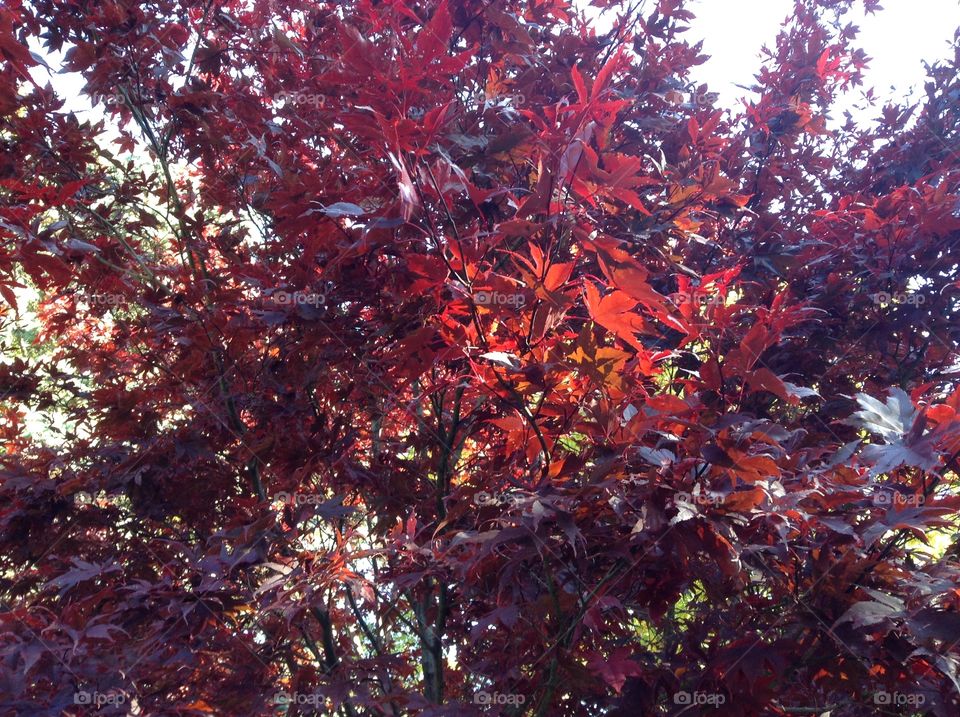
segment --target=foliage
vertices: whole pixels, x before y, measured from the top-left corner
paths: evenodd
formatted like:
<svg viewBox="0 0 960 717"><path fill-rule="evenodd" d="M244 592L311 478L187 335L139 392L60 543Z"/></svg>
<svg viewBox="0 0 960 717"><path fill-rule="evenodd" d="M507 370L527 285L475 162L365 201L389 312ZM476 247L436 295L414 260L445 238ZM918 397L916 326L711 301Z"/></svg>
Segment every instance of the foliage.
<svg viewBox="0 0 960 717"><path fill-rule="evenodd" d="M828 123L835 98L860 86L867 59L847 18L853 0L797 0L741 111L721 112L689 73L707 58L681 35L692 17L684 2L514 0L287 2L12 0L0 8L0 290L5 346L0 459L0 702L8 714L268 715L624 715L957 714L960 564L923 545L939 530L954 531L960 426L957 364L960 233L959 57L931 67L924 101L883 107L878 124ZM58 51L104 117L82 119L37 78ZM37 291L35 351L13 351L25 286ZM56 434L27 429L29 416L57 410Z"/></svg>

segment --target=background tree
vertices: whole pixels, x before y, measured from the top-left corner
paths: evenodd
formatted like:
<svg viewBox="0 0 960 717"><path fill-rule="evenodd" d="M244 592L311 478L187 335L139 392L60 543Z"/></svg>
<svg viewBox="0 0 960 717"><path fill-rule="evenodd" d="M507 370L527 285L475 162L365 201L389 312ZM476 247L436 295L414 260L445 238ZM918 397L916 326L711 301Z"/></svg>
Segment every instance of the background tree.
<svg viewBox="0 0 960 717"><path fill-rule="evenodd" d="M931 68L924 102L883 108L879 124L827 129L832 102L858 84L867 61L846 18L853 0L799 0L755 80L754 98L740 113L719 112L689 72L706 58L681 36L692 15L681 0L570 4L561 0L234 2L12 0L0 8L0 290L5 347L0 492L0 702L8 714L286 715L624 715L957 714L960 607L957 560L924 544L956 526L960 395L957 389L959 55ZM83 122L35 78L44 60L28 44L63 55L106 118ZM37 413L58 417L46 433L28 428ZM22 348L25 314L36 316L29 352ZM18 306L18 286L37 292L33 306ZM608 32L593 29L597 12L613 21Z"/></svg>

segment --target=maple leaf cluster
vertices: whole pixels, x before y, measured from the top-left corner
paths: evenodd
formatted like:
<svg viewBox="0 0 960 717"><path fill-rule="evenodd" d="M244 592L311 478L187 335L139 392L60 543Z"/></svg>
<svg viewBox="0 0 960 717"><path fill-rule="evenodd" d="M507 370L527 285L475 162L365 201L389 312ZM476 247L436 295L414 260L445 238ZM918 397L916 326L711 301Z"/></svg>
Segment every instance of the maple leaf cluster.
<svg viewBox="0 0 960 717"><path fill-rule="evenodd" d="M960 52L932 66L920 100L881 106L875 124L836 116L836 98L862 89L866 58L849 17L855 0L797 0L740 108L724 111L690 73L709 59L683 36L694 16L686 1L546 0L236 1L10 0L0 10L0 712L12 715L696 715L955 715L960 713L960 561L941 546L957 528L960 439ZM81 77L92 112L70 111L44 76L54 63Z"/></svg>

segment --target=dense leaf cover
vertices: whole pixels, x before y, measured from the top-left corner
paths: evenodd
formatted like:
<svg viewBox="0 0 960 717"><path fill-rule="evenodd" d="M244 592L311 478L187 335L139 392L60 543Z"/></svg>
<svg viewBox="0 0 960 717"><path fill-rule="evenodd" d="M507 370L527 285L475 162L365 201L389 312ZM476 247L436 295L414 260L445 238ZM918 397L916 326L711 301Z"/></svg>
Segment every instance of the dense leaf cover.
<svg viewBox="0 0 960 717"><path fill-rule="evenodd" d="M829 113L841 92L860 92L867 62L847 17L854 0L800 0L764 60L749 101L727 113L688 74L708 58L682 35L693 15L682 0L574 3L562 0L346 0L339 2L192 0L8 0L0 9L0 325L4 342L0 378L0 707L9 715L623 715L960 714L960 563L924 543L955 530L960 398L957 361L960 241L960 54L931 68L923 102L879 107L870 126ZM68 113L43 74L61 50L64 69L81 74L99 114ZM38 324L27 351L14 330L29 312ZM35 415L58 416L45 432L29 426Z"/></svg>

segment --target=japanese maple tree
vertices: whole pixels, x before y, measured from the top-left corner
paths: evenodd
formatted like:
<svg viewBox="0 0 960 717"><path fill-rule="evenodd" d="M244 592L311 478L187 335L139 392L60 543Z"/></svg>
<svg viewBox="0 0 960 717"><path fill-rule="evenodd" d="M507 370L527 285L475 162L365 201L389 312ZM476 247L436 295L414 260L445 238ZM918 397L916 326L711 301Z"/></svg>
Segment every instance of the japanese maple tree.
<svg viewBox="0 0 960 717"><path fill-rule="evenodd" d="M724 111L690 72L709 58L684 36L695 6L682 0L342 0L153 0L7 0L0 11L0 713L13 715L793 715L960 714L960 562L948 541L957 527L960 438L960 35L952 58L931 65L922 101L875 105L873 123L840 116L837 98L865 91L851 10L879 11L876 0L798 0L739 106ZM59 69L79 74L93 113L68 110L47 78Z"/></svg>

